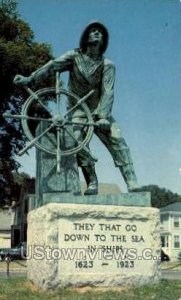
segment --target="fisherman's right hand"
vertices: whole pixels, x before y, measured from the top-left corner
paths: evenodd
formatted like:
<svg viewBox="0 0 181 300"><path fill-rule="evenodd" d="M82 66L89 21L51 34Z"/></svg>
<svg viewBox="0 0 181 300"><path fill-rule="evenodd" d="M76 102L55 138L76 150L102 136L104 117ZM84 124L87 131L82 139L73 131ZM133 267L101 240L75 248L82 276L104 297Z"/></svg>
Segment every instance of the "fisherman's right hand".
<svg viewBox="0 0 181 300"><path fill-rule="evenodd" d="M32 79L30 75L30 77L26 77L21 75L16 75L13 81L16 85L23 86L25 86L31 83Z"/></svg>

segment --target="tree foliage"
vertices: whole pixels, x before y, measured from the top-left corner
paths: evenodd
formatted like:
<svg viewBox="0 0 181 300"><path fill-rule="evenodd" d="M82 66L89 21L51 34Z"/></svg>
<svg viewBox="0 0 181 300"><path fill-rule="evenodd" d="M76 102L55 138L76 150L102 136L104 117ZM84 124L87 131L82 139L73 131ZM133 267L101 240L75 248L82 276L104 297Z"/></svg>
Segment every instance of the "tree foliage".
<svg viewBox="0 0 181 300"><path fill-rule="evenodd" d="M27 94L13 84L13 79L16 74L21 74L27 76L33 71L52 58L50 45L42 43L37 43L34 39L34 35L29 25L19 17L17 10L17 1L13 0L0 0L0 64L1 68L0 77L0 99L1 103L0 108L0 159L1 157L0 166L0 205L2 205L5 201L13 196L10 188L14 183L13 172L18 169L19 165L15 159L15 156L23 146L23 134L21 129L20 122L14 119L10 119L6 120L3 116L3 112L19 113L23 103L27 97ZM43 85L48 84L45 81Z"/></svg>
<svg viewBox="0 0 181 300"><path fill-rule="evenodd" d="M148 186L144 186L138 190L141 191L147 191L151 193L151 203L153 207L160 208L176 202L180 202L181 200L181 196L176 193L174 193L169 190L165 188L160 188L159 186L155 185L149 185Z"/></svg>

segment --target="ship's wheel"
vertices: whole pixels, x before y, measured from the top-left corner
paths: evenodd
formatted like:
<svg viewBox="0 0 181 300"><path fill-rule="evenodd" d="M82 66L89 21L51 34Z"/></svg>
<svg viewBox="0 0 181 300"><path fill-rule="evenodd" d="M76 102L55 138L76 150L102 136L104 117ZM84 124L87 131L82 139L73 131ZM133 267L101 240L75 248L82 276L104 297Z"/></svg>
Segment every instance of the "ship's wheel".
<svg viewBox="0 0 181 300"><path fill-rule="evenodd" d="M19 152L20 156L33 146L37 147L40 150L53 155L57 156L57 172L60 173L60 164L61 156L66 156L75 154L83 149L96 160L92 155L87 145L92 137L95 124L94 124L91 112L86 104L86 100L95 92L92 89L88 94L81 98L62 88L62 83L59 78L59 74L57 71L56 76L56 84L55 88L46 88L38 90L34 92L29 87L25 87L29 95L23 106L20 114L16 115L5 113L3 117L10 118L20 119L24 133L30 142ZM56 137L56 145L54 149L47 147L40 142L41 138L52 131L53 131ZM45 112L48 117L32 116L30 115L31 107L38 105ZM45 126L42 127L45 128L40 134L36 135L32 131L30 125L32 122L41 123ZM66 133L72 140L72 147L67 149L64 148L61 142L61 136ZM77 139L74 133L74 127L78 125L84 133L81 140ZM82 119L75 120L72 116L77 109L79 109L83 112L84 118L80 121ZM73 104L71 107L66 110L66 104L68 101L70 97Z"/></svg>

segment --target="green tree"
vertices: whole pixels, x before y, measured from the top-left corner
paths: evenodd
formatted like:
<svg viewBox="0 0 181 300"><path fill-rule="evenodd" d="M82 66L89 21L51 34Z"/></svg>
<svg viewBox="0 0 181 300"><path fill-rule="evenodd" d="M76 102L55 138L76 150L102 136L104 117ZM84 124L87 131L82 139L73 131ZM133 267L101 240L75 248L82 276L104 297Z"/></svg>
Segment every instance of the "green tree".
<svg viewBox="0 0 181 300"><path fill-rule="evenodd" d="M176 193L174 193L169 190L165 188L160 188L159 186L155 185L147 185L149 186L144 186L139 189L140 193L142 191L147 191L151 193L151 203L153 207L155 207L160 208L176 202L180 202L181 200L181 196Z"/></svg>
<svg viewBox="0 0 181 300"><path fill-rule="evenodd" d="M33 33L28 24L19 17L17 10L17 1L13 0L0 0L0 64L1 68L0 77L0 99L1 103L0 108L0 159L1 157L0 166L0 205L3 205L5 201L13 196L10 188L14 183L13 172L18 170L19 165L15 159L15 156L24 145L23 134L21 129L20 122L14 119L10 119L6 120L3 116L3 112L7 111L11 113L19 113L23 103L27 96L26 92L17 87L13 83L13 79L16 74L21 74L27 76L33 71L52 58L51 49L49 45L35 42ZM50 82L44 81L42 85L46 85Z"/></svg>

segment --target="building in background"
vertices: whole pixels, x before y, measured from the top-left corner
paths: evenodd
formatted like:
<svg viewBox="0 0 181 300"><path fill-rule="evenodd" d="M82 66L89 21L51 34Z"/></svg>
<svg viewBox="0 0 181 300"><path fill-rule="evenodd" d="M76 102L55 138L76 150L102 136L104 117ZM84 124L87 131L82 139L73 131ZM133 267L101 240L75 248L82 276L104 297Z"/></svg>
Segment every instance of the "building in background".
<svg viewBox="0 0 181 300"><path fill-rule="evenodd" d="M14 221L14 210L8 206L4 206L0 211L0 247L3 248L7 248L11 247L11 227Z"/></svg>
<svg viewBox="0 0 181 300"><path fill-rule="evenodd" d="M26 242L27 240L27 216L28 212L32 210L35 206L35 180L36 179L32 178L27 180L27 184L21 187L20 197L18 202L14 203L12 207L14 211L14 217L13 224L11 227L11 246L13 247L17 246L20 242Z"/></svg>
<svg viewBox="0 0 181 300"><path fill-rule="evenodd" d="M179 254L181 251L181 203L177 202L164 207L160 209L161 227L161 243L163 251L169 256L171 260L175 260L178 259Z"/></svg>
<svg viewBox="0 0 181 300"><path fill-rule="evenodd" d="M15 247L21 242L27 242L27 216L30 211L35 208L35 180L36 179L32 178L27 180L27 186L22 186L19 201L12 206L12 208L5 206L0 212L0 247L3 248ZM161 225L160 229L161 239L161 245L164 252L168 255L171 260L176 260L181 252L181 202L176 202L160 209L160 213ZM99 186L99 194L120 194L121 192L118 186L114 184L100 183ZM86 185L81 183L82 192L84 192Z"/></svg>
<svg viewBox="0 0 181 300"><path fill-rule="evenodd" d="M20 194L20 198L18 202L13 204L14 216L13 224L11 227L11 246L13 247L17 246L20 242L26 242L27 240L27 216L30 211L35 208L35 180L36 179L32 178L27 180L27 184L26 186L22 186ZM120 190L118 186L114 184L100 183L99 188L99 194L119 194ZM87 186L85 184L81 184L81 188L83 192Z"/></svg>

